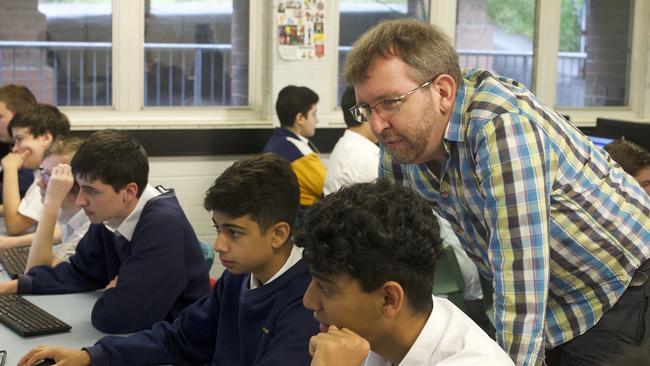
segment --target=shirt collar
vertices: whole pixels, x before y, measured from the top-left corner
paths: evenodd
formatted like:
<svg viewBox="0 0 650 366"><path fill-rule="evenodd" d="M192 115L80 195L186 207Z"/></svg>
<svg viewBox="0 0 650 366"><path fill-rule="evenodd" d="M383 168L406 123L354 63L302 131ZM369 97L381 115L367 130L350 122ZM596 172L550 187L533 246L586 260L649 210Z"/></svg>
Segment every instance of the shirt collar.
<svg viewBox="0 0 650 366"><path fill-rule="evenodd" d="M125 220L116 227L109 221L104 222L105 227L116 234L114 235L122 236L130 242L132 238L136 226L139 221L142 211L146 203L153 198L161 194L158 190L148 184L140 197L135 207Z"/></svg>
<svg viewBox="0 0 650 366"><path fill-rule="evenodd" d="M456 94L456 98L451 116L445 132L444 139L450 141L454 141L459 142L465 139L463 131L466 130L467 126L463 126L464 120L463 116L467 107L465 104L467 95L469 95L469 89L467 81L463 80Z"/></svg>
<svg viewBox="0 0 650 366"><path fill-rule="evenodd" d="M438 309L436 309L436 301L434 297L432 310L427 320L424 327L405 356L399 364L399 366L409 366L424 365L428 364L431 357L439 348L438 346L442 338L443 329L439 325L445 322L443 313Z"/></svg>
<svg viewBox="0 0 650 366"><path fill-rule="evenodd" d="M264 285L259 280L255 278L251 272L249 287L250 289L254 289L270 283L279 277L287 271L294 265L302 259L302 254L303 248L298 247L293 245L290 255L285 263L276 274L271 277Z"/></svg>
<svg viewBox="0 0 650 366"><path fill-rule="evenodd" d="M80 227L87 219L87 217L82 209L78 209L73 215L66 216L61 209L57 220L61 226L66 225L73 228Z"/></svg>

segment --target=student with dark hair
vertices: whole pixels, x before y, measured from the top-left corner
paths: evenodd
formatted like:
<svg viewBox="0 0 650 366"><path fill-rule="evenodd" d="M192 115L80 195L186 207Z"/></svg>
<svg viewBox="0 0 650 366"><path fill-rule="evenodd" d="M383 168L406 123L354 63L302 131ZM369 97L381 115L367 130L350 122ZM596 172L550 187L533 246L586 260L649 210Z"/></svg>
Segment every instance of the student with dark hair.
<svg viewBox="0 0 650 366"><path fill-rule="evenodd" d="M71 169L80 188L76 201L91 221L90 229L78 243L75 254L68 262L62 262L54 267L44 266L34 267L16 280L0 283L0 293L52 294L93 291L104 288L104 293L94 306L92 312L92 323L98 330L109 333L126 333L148 328L160 320L173 320L186 306L209 293L208 270L197 238L178 202L173 191L161 192L147 184L149 168L146 153L140 144L125 131L103 130L94 133L81 145L71 162Z"/></svg>
<svg viewBox="0 0 650 366"><path fill-rule="evenodd" d="M25 86L13 84L10 84L0 87L0 142L8 144L13 143L8 126L15 114L31 108L38 102L30 90Z"/></svg>
<svg viewBox="0 0 650 366"><path fill-rule="evenodd" d="M143 331L127 337L104 337L93 346L80 350L43 347L36 348L22 358L19 365L32 365L39 359L50 358L70 366L93 365L129 366L163 364L260 365L308 365L310 361L308 350L309 338L318 332L318 326L311 313L302 306L302 297L311 279L307 266L301 258L301 251L291 241L292 229L299 203L299 190L297 180L287 161L273 154L265 154L236 162L222 173L206 193L204 207L210 212L218 234L213 246L226 270L211 293L188 308L172 323L159 321L151 330Z"/></svg>
<svg viewBox="0 0 650 366"><path fill-rule="evenodd" d="M21 85L9 84L4 86L0 87L0 159L8 154L11 150L11 146L13 142L7 127L14 116L17 113L30 108L37 103L36 98L27 87ZM34 172L29 169L20 169L18 173L19 177L19 191L20 197L24 196L27 190L34 180ZM0 214L2 211L2 189L3 175L2 168L0 168Z"/></svg>
<svg viewBox="0 0 650 366"><path fill-rule="evenodd" d="M26 265L26 273L33 267L41 265L54 266L62 261L66 261L74 254L78 243L88 230L90 222L81 208L74 203L80 187L75 182L69 165L74 155L83 142L81 138L59 136L44 153L44 159L41 165L41 173L37 183L39 188L43 204L43 209L31 245ZM61 232L61 243L53 248L55 224L58 224Z"/></svg>
<svg viewBox="0 0 650 366"><path fill-rule="evenodd" d="M42 210L42 205L39 187L37 185L38 179L30 186L22 200L20 198L18 172L20 168L37 169L42 162L44 152L58 136L67 134L70 129L69 121L66 115L59 111L57 107L45 104L37 104L30 108L16 113L8 126L9 131L14 140L14 145L11 152L2 159L3 173L3 201L6 232L11 235L21 235L37 224Z"/></svg>
<svg viewBox="0 0 650 366"><path fill-rule="evenodd" d="M336 191L343 186L364 182L370 182L378 177L379 149L377 145L377 139L370 128L369 124L356 121L350 113L350 109L357 103L353 87L348 85L341 99L341 108L347 128L342 137L338 140L331 153L328 161L326 178L324 188L324 194L326 195Z"/></svg>
<svg viewBox="0 0 650 366"><path fill-rule="evenodd" d="M281 127L274 130L263 151L275 153L283 157L290 162L293 169L297 176L300 188L300 206L310 206L322 197L326 171L325 167L319 156L315 145L308 139L315 135L315 130L318 119L316 115L316 107L319 100L318 95L309 88L289 85L279 92L276 104L276 110Z"/></svg>
<svg viewBox="0 0 650 366"><path fill-rule="evenodd" d="M296 238L296 243L304 248L303 257L309 266L313 277L304 297L305 306L314 311L314 316L320 323L321 333L311 339L309 349L313 357L312 366L321 365L444 365L514 365L507 354L459 309L447 300L432 295L436 259L441 249L442 241L437 220L427 202L409 188L394 185L384 178L374 183L362 183L346 187L328 196L311 208L304 225Z"/></svg>
<svg viewBox="0 0 650 366"><path fill-rule="evenodd" d="M650 153L642 147L630 141L621 139L612 142L605 146L604 148L609 154L623 169L627 173L634 177L644 190L650 195Z"/></svg>

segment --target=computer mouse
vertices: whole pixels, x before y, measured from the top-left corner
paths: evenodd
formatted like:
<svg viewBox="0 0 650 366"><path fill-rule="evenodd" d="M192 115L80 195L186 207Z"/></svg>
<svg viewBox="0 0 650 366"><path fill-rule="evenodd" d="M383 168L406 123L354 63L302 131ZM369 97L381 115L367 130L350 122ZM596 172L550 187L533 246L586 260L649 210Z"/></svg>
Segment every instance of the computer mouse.
<svg viewBox="0 0 650 366"><path fill-rule="evenodd" d="M50 358L45 358L47 359L43 359L34 364L33 366L50 366L56 364L56 362L55 360Z"/></svg>

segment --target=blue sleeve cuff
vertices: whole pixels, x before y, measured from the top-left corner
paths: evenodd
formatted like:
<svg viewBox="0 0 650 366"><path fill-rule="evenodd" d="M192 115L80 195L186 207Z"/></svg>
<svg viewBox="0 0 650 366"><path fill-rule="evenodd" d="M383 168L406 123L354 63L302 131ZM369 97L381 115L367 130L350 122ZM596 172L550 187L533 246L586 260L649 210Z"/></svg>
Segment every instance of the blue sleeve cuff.
<svg viewBox="0 0 650 366"><path fill-rule="evenodd" d="M81 349L89 353L91 361L90 364L92 366L108 366L109 364L106 355L105 351L101 345L97 344L89 347L84 347Z"/></svg>
<svg viewBox="0 0 650 366"><path fill-rule="evenodd" d="M28 294L32 293L33 289L33 279L32 277L28 275L21 274L19 275L18 276L18 284L17 293L20 294Z"/></svg>

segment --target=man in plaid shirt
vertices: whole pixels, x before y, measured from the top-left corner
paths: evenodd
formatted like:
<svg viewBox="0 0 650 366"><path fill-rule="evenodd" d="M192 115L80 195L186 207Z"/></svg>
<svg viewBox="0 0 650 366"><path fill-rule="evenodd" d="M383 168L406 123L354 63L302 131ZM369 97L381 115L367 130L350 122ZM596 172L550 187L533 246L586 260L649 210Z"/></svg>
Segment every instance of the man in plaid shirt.
<svg viewBox="0 0 650 366"><path fill-rule="evenodd" d="M346 58L344 76L355 88L358 104L350 110L357 120L368 122L379 139L381 148L379 174L418 191L440 215L449 221L462 244L483 275L492 280L497 341L510 355L517 365L543 365L545 358L548 364L595 365L614 358L650 339L650 280L650 198L639 185L573 125L536 99L521 83L477 69L460 69L456 51L439 29L414 19L382 22L359 38Z"/></svg>

